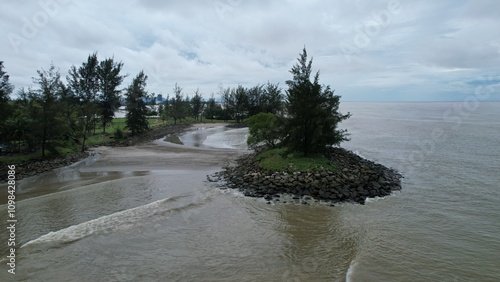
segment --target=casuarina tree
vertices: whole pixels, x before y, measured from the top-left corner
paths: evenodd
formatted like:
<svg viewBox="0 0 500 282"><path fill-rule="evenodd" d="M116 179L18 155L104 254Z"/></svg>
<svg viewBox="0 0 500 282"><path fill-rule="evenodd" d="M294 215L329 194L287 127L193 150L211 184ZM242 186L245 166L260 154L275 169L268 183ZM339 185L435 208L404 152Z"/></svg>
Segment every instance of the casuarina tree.
<svg viewBox="0 0 500 282"><path fill-rule="evenodd" d="M203 110L203 99L199 90L200 89L197 89L194 96L192 97L190 102L191 104L191 106L192 114L196 121L198 121L198 118L201 117L201 114Z"/></svg>
<svg viewBox="0 0 500 282"><path fill-rule="evenodd" d="M284 143L291 151L297 151L302 152L306 155L323 152L329 147L337 145L346 140L347 131L338 129L338 124L345 119L349 118L350 114L343 115L339 111L340 96L334 94L330 87L319 84L319 70L311 81L311 75L312 59L308 61L305 47L302 53L298 59L298 63L294 65L290 71L294 79L286 81L288 88L286 92L286 118L285 131L286 135Z"/></svg>
<svg viewBox="0 0 500 282"><path fill-rule="evenodd" d="M81 151L85 152L85 143L95 126L98 113L98 105L97 101L99 90L99 79L97 75L99 64L97 53L89 55L86 62L83 62L81 66L77 68L72 66L66 79L72 92L77 102L78 126L76 131L78 136L81 138Z"/></svg>
<svg viewBox="0 0 500 282"><path fill-rule="evenodd" d="M127 110L126 119L126 126L130 131L132 135L135 135L149 130L149 126L147 118L147 108L144 100L147 96L147 93L145 89L147 77L142 70L134 79L126 91L126 106Z"/></svg>
<svg viewBox="0 0 500 282"><path fill-rule="evenodd" d="M12 84L9 81L9 76L4 70L3 61L0 61L0 140L5 139L6 133L3 129L4 123L7 119L10 113L10 108L9 104L10 96L14 88Z"/></svg>
<svg viewBox="0 0 500 282"><path fill-rule="evenodd" d="M120 74L123 64L122 62L115 62L113 58L109 58L101 61L97 69L97 73L99 80L100 93L99 98L99 110L104 133L107 126L113 120L115 110L119 107L119 101L120 89L118 89L122 82L125 76Z"/></svg>
<svg viewBox="0 0 500 282"><path fill-rule="evenodd" d="M173 90L174 90L174 96L171 98L170 103L169 115L173 118L174 122L175 125L177 121L185 118L186 116L186 109L185 105L186 105L185 101L183 99L182 88L176 83Z"/></svg>
<svg viewBox="0 0 500 282"><path fill-rule="evenodd" d="M37 71L39 77L33 78L33 82L38 85L39 89L30 93L30 99L32 102L32 109L31 113L36 125L32 130L35 136L37 136L41 146L42 157L45 157L46 150L50 141L59 139L65 132L65 124L61 116L63 112L61 108L61 94L63 89L63 85L60 79L60 73L52 64L48 71L42 70Z"/></svg>

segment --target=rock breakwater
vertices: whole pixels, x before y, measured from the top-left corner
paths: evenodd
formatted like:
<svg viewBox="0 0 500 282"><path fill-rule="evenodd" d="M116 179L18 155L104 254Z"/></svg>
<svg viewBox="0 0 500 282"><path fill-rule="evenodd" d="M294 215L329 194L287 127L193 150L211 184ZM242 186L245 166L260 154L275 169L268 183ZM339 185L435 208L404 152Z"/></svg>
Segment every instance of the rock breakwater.
<svg viewBox="0 0 500 282"><path fill-rule="evenodd" d="M364 204L367 198L382 197L390 195L392 191L401 190L401 175L395 170L370 161L342 148L333 148L329 154L330 159L336 169L318 169L313 172L295 171L268 172L259 167L255 152L239 158L234 166L228 166L222 171L208 177L209 181L225 180L227 187L240 190L245 196L256 197L262 197L269 201L279 201L280 194L289 194L296 198L312 198L333 203L344 202L353 202Z"/></svg>

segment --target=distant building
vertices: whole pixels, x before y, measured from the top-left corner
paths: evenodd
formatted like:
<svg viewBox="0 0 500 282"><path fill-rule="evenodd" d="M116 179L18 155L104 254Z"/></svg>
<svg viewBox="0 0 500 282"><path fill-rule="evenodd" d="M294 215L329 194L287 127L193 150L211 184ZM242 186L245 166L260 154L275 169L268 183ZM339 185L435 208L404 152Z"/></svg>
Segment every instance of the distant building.
<svg viewBox="0 0 500 282"><path fill-rule="evenodd" d="M121 96L119 98L119 102L120 106L125 106L126 104L126 98Z"/></svg>

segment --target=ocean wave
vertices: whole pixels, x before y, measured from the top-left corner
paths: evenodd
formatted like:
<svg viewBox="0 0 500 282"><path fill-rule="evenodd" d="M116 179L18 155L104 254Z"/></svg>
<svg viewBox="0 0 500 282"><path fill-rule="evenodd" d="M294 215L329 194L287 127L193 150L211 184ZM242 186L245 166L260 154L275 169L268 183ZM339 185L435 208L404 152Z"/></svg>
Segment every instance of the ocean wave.
<svg viewBox="0 0 500 282"><path fill-rule="evenodd" d="M182 195L156 201L145 205L129 209L104 216L85 222L43 235L24 244L21 248L35 245L51 243L70 243L95 234L107 234L116 231L130 229L146 219L150 219L155 216L162 215L169 211L169 213L200 205L200 203L190 203L180 206L173 207L169 204L181 198L187 197L187 195Z"/></svg>
<svg viewBox="0 0 500 282"><path fill-rule="evenodd" d="M348 282L352 281L352 275L357 265L357 261L356 260L352 260L346 274L346 279L345 277L346 282Z"/></svg>

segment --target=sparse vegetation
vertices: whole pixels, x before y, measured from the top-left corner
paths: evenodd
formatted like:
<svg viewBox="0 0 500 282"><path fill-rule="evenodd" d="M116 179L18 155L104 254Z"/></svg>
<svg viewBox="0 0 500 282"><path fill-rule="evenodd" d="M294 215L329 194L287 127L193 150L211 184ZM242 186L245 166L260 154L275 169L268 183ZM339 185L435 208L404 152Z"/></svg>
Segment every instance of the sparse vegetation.
<svg viewBox="0 0 500 282"><path fill-rule="evenodd" d="M291 153L287 152L286 148L277 148L273 149L267 150L257 154L256 159L258 162L258 166L266 171L273 172L316 172L324 169L329 170L335 170L335 166L330 163L330 161L320 154L312 154L308 156L305 156L299 152Z"/></svg>

